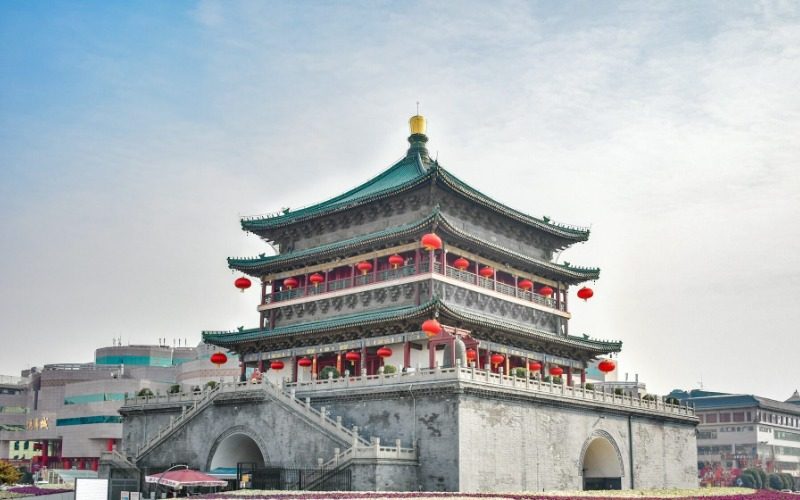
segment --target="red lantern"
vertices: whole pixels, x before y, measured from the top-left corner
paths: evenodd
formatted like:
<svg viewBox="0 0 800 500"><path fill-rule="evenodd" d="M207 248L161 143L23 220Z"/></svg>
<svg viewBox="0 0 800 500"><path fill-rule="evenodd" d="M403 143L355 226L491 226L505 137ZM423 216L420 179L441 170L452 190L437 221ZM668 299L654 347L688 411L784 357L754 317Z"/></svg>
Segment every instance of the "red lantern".
<svg viewBox="0 0 800 500"><path fill-rule="evenodd" d="M298 360L298 366L303 367L308 367L312 366L313 362L309 357L303 357Z"/></svg>
<svg viewBox="0 0 800 500"><path fill-rule="evenodd" d="M399 266L404 265L405 261L400 255L395 254L395 255L390 256L388 259L389 264L391 265L393 269L397 269Z"/></svg>
<svg viewBox="0 0 800 500"><path fill-rule="evenodd" d="M541 370L542 366L542 364L537 361L530 361L528 367L530 371L532 371L537 372Z"/></svg>
<svg viewBox="0 0 800 500"><path fill-rule="evenodd" d="M587 287L583 287L577 292L577 296L585 301L592 297L594 293L592 289Z"/></svg>
<svg viewBox="0 0 800 500"><path fill-rule="evenodd" d="M296 278L292 277L288 277L283 280L283 286L290 290L297 287L299 283L299 282Z"/></svg>
<svg viewBox="0 0 800 500"><path fill-rule="evenodd" d="M422 323L421 330L429 337L433 337L442 333L442 326L437 320L433 319L429 319Z"/></svg>
<svg viewBox="0 0 800 500"><path fill-rule="evenodd" d="M220 352L216 352L210 357L210 361L218 367L226 363L228 358L227 357L224 353Z"/></svg>
<svg viewBox="0 0 800 500"><path fill-rule="evenodd" d="M557 366L551 366L549 370L550 375L554 376L558 376L562 375L564 371L561 367Z"/></svg>
<svg viewBox="0 0 800 500"><path fill-rule="evenodd" d="M428 251L438 250L442 248L442 241L440 237L433 233L428 233L423 236L421 240L421 244L424 249Z"/></svg>
<svg viewBox="0 0 800 500"><path fill-rule="evenodd" d="M392 349L389 348L384 346L384 347L379 348L376 353L379 357L383 358L387 358L391 356L392 354Z"/></svg>
<svg viewBox="0 0 800 500"><path fill-rule="evenodd" d="M270 367L273 370L281 370L285 367L283 361L278 360L274 360L276 361L271 362Z"/></svg>
<svg viewBox="0 0 800 500"><path fill-rule="evenodd" d="M309 282L316 286L324 282L325 279L323 275L319 273L315 273L309 276Z"/></svg>
<svg viewBox="0 0 800 500"><path fill-rule="evenodd" d="M240 277L235 280L235 287L239 289L243 294L246 289L247 289L251 287L251 280L245 277Z"/></svg>
<svg viewBox="0 0 800 500"><path fill-rule="evenodd" d="M543 296L548 298L552 296L554 292L553 288L550 287L545 285L541 288L540 289L538 293Z"/></svg>
<svg viewBox="0 0 800 500"><path fill-rule="evenodd" d="M490 266L486 266L482 268L481 268L479 272L480 275L485 278L489 278L493 276L494 272L493 268L489 267Z"/></svg>
<svg viewBox="0 0 800 500"><path fill-rule="evenodd" d="M469 267L470 263L467 259L461 257L457 259L456 259L453 264L456 269L463 271Z"/></svg>
<svg viewBox="0 0 800 500"><path fill-rule="evenodd" d="M607 359L605 359L598 364L598 369L602 372L606 374L611 372L612 371L616 368L616 364L613 360Z"/></svg>
<svg viewBox="0 0 800 500"><path fill-rule="evenodd" d="M363 274L361 275L365 275L370 271L371 271L373 267L372 263L366 261L362 261L356 264L356 268Z"/></svg>
<svg viewBox="0 0 800 500"><path fill-rule="evenodd" d="M518 282L518 287L524 291L528 291L532 289L533 287L533 283L532 281L527 279L523 279Z"/></svg>
<svg viewBox="0 0 800 500"><path fill-rule="evenodd" d="M505 356L497 353L492 355L490 359L493 366L497 367L497 366L505 360Z"/></svg>
<svg viewBox="0 0 800 500"><path fill-rule="evenodd" d="M356 351L351 351L346 353L345 358L346 360L351 362L351 363L355 364L355 362L359 361L361 357L360 353Z"/></svg>
<svg viewBox="0 0 800 500"><path fill-rule="evenodd" d="M475 361L477 358L477 352L473 349L467 349L466 352L466 356L468 361Z"/></svg>

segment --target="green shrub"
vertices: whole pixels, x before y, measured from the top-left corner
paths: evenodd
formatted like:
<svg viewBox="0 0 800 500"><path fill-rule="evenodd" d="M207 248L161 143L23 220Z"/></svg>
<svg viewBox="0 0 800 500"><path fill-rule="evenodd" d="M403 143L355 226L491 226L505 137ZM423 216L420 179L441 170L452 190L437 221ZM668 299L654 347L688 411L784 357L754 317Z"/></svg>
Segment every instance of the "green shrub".
<svg viewBox="0 0 800 500"><path fill-rule="evenodd" d="M397 367L393 365L385 365L383 368L383 373L386 374L393 374L397 372Z"/></svg>
<svg viewBox="0 0 800 500"><path fill-rule="evenodd" d="M590 390L590 391L595 389L595 387L593 383L585 383L584 385L584 389L586 390Z"/></svg>
<svg viewBox="0 0 800 500"><path fill-rule="evenodd" d="M212 390L216 388L218 384L217 382L212 380L207 382L206 383L204 387L207 389Z"/></svg>
<svg viewBox="0 0 800 500"><path fill-rule="evenodd" d="M520 367L516 368L511 369L511 375L516 376L514 377L524 378L528 376L528 372L529 371L524 368Z"/></svg>
<svg viewBox="0 0 800 500"><path fill-rule="evenodd" d="M753 476L753 488L760 489L764 488L766 480L766 474L759 469L753 468L747 468L743 473L743 475L747 474ZM762 480L762 474L764 474L764 478Z"/></svg>
<svg viewBox="0 0 800 500"><path fill-rule="evenodd" d="M676 398L672 396L665 398L665 403L673 405L679 405L680 403L680 401Z"/></svg>
<svg viewBox="0 0 800 500"><path fill-rule="evenodd" d="M330 373L334 379L340 377L340 373L335 367L331 366L325 366L320 372L318 378L321 379L327 379L331 377Z"/></svg>
<svg viewBox="0 0 800 500"><path fill-rule="evenodd" d="M168 394L177 394L181 392L181 386L178 384L175 384L171 385L168 391Z"/></svg>
<svg viewBox="0 0 800 500"><path fill-rule="evenodd" d="M643 396L642 395L642 399L646 401L655 401L656 399L656 395L646 394Z"/></svg>
<svg viewBox="0 0 800 500"><path fill-rule="evenodd" d="M624 392L622 388L615 388L613 392L614 392L615 395L622 396L624 395Z"/></svg>
<svg viewBox="0 0 800 500"><path fill-rule="evenodd" d="M783 479L779 474L775 473L768 474L768 488L776 490L784 489L784 483Z"/></svg>
<svg viewBox="0 0 800 500"><path fill-rule="evenodd" d="M140 397L152 397L155 395L154 394L151 389L147 388L142 388L142 389L138 391L137 396Z"/></svg>
<svg viewBox="0 0 800 500"><path fill-rule="evenodd" d="M759 476L761 485L760 488L767 488L768 484L768 478L766 472L762 469L758 468L754 468L755 472Z"/></svg>
<svg viewBox="0 0 800 500"><path fill-rule="evenodd" d="M544 377L543 381L548 383L552 383L556 385L558 385L562 384L562 378L559 376L552 376L548 375Z"/></svg>
<svg viewBox="0 0 800 500"><path fill-rule="evenodd" d="M0 460L0 484L16 484L20 479L22 475L17 468L10 463L2 460Z"/></svg>
<svg viewBox="0 0 800 500"><path fill-rule="evenodd" d="M756 474L749 470L745 470L739 477L741 481L743 486L749 488L758 489L758 478Z"/></svg>
<svg viewBox="0 0 800 500"><path fill-rule="evenodd" d="M782 473L781 476L783 478L785 487L783 488L793 490L795 489L794 477L791 474L787 473Z"/></svg>

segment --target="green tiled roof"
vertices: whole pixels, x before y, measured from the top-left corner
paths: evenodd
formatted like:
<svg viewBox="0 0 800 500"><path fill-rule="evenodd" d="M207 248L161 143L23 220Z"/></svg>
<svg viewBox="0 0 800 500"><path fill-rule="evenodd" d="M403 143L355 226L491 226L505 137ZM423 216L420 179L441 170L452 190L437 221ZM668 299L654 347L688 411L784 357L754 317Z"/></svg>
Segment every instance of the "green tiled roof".
<svg viewBox="0 0 800 500"><path fill-rule="evenodd" d="M244 272L256 277L264 273L295 264L302 264L310 259L324 260L331 257L340 256L343 251L369 247L377 243L423 232L436 223L438 232L443 236L467 242L479 247L486 247L510 260L525 266L534 267L539 271L556 279L575 284L584 281L598 278L600 270L596 268L575 267L565 264L559 264L532 258L520 253L489 242L484 239L457 228L444 214L435 209L431 214L417 221L317 247L270 256L262 256L255 258L228 258L229 268Z"/></svg>
<svg viewBox="0 0 800 500"><path fill-rule="evenodd" d="M366 182L338 196L326 201L306 207L269 216L248 218L241 220L243 230L253 231L286 225L313 216L364 203L380 197L418 184L430 175L419 158L404 157L388 169Z"/></svg>
<svg viewBox="0 0 800 500"><path fill-rule="evenodd" d="M407 156L377 176L349 191L326 201L296 210L290 210L268 216L261 216L242 219L241 223L244 230L258 232L284 226L310 218L360 205L407 190L433 178L440 179L443 185L468 199L519 221L570 241L584 241L588 239L590 229L555 223L546 218L536 218L502 204L462 181L435 162L426 166L418 155L413 157Z"/></svg>
<svg viewBox="0 0 800 500"><path fill-rule="evenodd" d="M597 354L621 351L622 342L616 341L597 340L584 337L566 336L559 336L523 324L482 315L465 309L446 304L437 298L418 306L409 306L363 312L319 321L290 325L269 330L256 329L240 330L228 332L202 332L203 340L208 343L222 347L231 347L259 339L325 332L383 323L390 321L428 318L435 312L439 313L440 320L446 324L449 319L457 322L462 325L469 325L502 330L539 338L555 344L586 349Z"/></svg>

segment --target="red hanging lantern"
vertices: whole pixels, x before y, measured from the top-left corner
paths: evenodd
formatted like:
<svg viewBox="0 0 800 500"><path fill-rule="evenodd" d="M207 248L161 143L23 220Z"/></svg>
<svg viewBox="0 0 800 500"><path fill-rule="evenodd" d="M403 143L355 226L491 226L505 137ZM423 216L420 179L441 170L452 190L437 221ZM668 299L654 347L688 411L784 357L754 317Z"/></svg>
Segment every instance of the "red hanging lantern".
<svg viewBox="0 0 800 500"><path fill-rule="evenodd" d="M594 293L592 289L587 287L583 287L577 291L577 296L585 301L586 301L594 295Z"/></svg>
<svg viewBox="0 0 800 500"><path fill-rule="evenodd" d="M467 259L461 257L457 259L456 259L453 264L455 268L461 271L465 270L469 267L470 263Z"/></svg>
<svg viewBox="0 0 800 500"><path fill-rule="evenodd" d="M476 350L472 349L467 349L466 352L466 356L468 361L475 361L477 358L477 354Z"/></svg>
<svg viewBox="0 0 800 500"><path fill-rule="evenodd" d="M220 352L215 352L215 353L211 355L210 360L211 362L219 367L227 362L228 358L227 357L224 353Z"/></svg>
<svg viewBox="0 0 800 500"><path fill-rule="evenodd" d="M479 272L480 275L485 278L489 278L493 276L494 274L494 269L489 266L484 266L486 267L481 268Z"/></svg>
<svg viewBox="0 0 800 500"><path fill-rule="evenodd" d="M562 375L564 371L561 367L557 366L551 366L549 370L550 375L554 376L558 376Z"/></svg>
<svg viewBox="0 0 800 500"><path fill-rule="evenodd" d="M392 354L392 349L389 348L384 346L384 347L379 348L376 353L379 357L383 358L387 358L391 356Z"/></svg>
<svg viewBox="0 0 800 500"><path fill-rule="evenodd" d="M533 283L532 281L527 279L523 279L518 282L518 287L524 291L528 291L532 289L533 287Z"/></svg>
<svg viewBox="0 0 800 500"><path fill-rule="evenodd" d="M247 289L251 287L251 280L245 277L240 277L235 280L235 287L241 291L243 294L246 289Z"/></svg>
<svg viewBox="0 0 800 500"><path fill-rule="evenodd" d="M298 366L303 367L308 367L312 366L313 362L309 357L302 357L297 362Z"/></svg>
<svg viewBox="0 0 800 500"><path fill-rule="evenodd" d="M537 372L541 370L542 366L542 364L537 361L530 361L528 365L528 369L531 371Z"/></svg>
<svg viewBox="0 0 800 500"><path fill-rule="evenodd" d="M311 275L308 277L310 283L311 283L315 286L317 286L325 281L325 279L323 275L319 273L315 273Z"/></svg>
<svg viewBox="0 0 800 500"><path fill-rule="evenodd" d="M373 267L372 263L371 263L367 261L361 261L356 264L356 268L363 274L361 275L365 275L370 271L371 271Z"/></svg>
<svg viewBox="0 0 800 500"><path fill-rule="evenodd" d="M273 370L282 370L285 366L282 360L276 360L271 362L270 367Z"/></svg>
<svg viewBox="0 0 800 500"><path fill-rule="evenodd" d="M607 359L603 359L598 365L598 369L602 372L606 374L612 372L616 368L616 364L613 360Z"/></svg>
<svg viewBox="0 0 800 500"><path fill-rule="evenodd" d="M546 285L541 288L540 288L538 294L548 298L552 296L554 292L553 288L550 287Z"/></svg>
<svg viewBox="0 0 800 500"><path fill-rule="evenodd" d="M389 264L391 265L393 269L397 269L399 266L404 265L405 261L400 255L395 254L395 255L390 256L388 259Z"/></svg>
<svg viewBox="0 0 800 500"><path fill-rule="evenodd" d="M346 360L351 362L351 363L355 364L355 362L359 361L361 357L360 353L356 351L350 351L346 353L345 358Z"/></svg>
<svg viewBox="0 0 800 500"><path fill-rule="evenodd" d="M505 360L505 356L497 353L492 355L490 359L493 366L497 367L497 366Z"/></svg>
<svg viewBox="0 0 800 500"><path fill-rule="evenodd" d="M442 330L442 326L437 320L433 319L429 319L422 323L421 330L429 337L433 337L441 334Z"/></svg>
<svg viewBox="0 0 800 500"><path fill-rule="evenodd" d="M291 290L299 285L299 281L295 278L293 277L288 277L283 280L283 286L289 290Z"/></svg>
<svg viewBox="0 0 800 500"><path fill-rule="evenodd" d="M442 248L442 241L440 237L433 233L429 233L424 235L421 239L421 244L424 249L428 251L438 250Z"/></svg>

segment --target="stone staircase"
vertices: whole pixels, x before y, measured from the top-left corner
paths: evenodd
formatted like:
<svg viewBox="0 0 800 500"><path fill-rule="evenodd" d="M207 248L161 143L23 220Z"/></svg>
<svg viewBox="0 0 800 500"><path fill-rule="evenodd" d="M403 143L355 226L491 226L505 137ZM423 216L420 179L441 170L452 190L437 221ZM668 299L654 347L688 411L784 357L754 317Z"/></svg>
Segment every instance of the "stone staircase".
<svg viewBox="0 0 800 500"><path fill-rule="evenodd" d="M349 429L342 424L341 417L330 418L325 408L316 409L311 406L310 399L301 400L296 397L293 390L285 391L267 381L261 382L244 382L223 384L199 394L166 395L142 398L133 398L126 400L125 406L132 407L142 405L181 404L181 415L170 418L169 424L163 426L148 440L136 450L131 450L134 462L138 461L166 440L216 401L221 402L227 400L262 400L267 398L279 404L312 426L334 438L348 448L341 452L339 448L334 449L333 458L325 462L319 457L318 462L321 473L319 480L324 480L324 474L334 469L341 469L355 459L393 459L405 461L418 459L416 448L401 448L399 439L394 446L381 446L379 437L368 441L359 435L357 426Z"/></svg>

